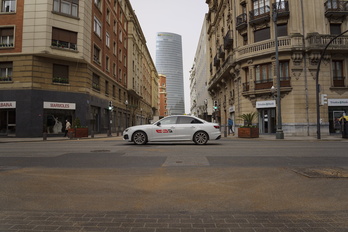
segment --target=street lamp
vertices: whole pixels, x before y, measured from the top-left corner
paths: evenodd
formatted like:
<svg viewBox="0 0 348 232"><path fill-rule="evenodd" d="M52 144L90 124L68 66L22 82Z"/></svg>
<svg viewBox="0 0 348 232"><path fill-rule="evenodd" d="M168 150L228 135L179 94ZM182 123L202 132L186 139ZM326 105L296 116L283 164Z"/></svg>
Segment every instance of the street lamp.
<svg viewBox="0 0 348 232"><path fill-rule="evenodd" d="M128 128L128 100L125 101L126 109L126 128Z"/></svg>
<svg viewBox="0 0 348 232"><path fill-rule="evenodd" d="M141 126L142 124L142 114L143 110L144 109L140 108L141 114Z"/></svg>
<svg viewBox="0 0 348 232"><path fill-rule="evenodd" d="M207 107L208 101L206 98L204 101L204 120L207 120Z"/></svg>
<svg viewBox="0 0 348 232"><path fill-rule="evenodd" d="M281 6L282 0L278 1L280 2L274 4L273 7L273 19L275 31L275 46L276 66L277 86L277 122L276 139L284 139L284 134L282 128L281 106L280 86L280 78L279 61L278 42L278 28L277 24L278 10Z"/></svg>

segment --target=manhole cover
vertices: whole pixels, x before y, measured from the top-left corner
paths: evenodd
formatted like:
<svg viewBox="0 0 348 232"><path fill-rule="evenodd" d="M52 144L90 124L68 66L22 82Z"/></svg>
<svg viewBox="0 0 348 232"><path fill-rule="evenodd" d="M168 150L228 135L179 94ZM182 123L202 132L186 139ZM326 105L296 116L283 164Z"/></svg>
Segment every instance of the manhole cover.
<svg viewBox="0 0 348 232"><path fill-rule="evenodd" d="M295 172L304 176L312 178L348 178L348 170L342 168L322 167L316 167L312 168L301 168L291 169Z"/></svg>
<svg viewBox="0 0 348 232"><path fill-rule="evenodd" d="M110 152L110 150L93 150L90 152L99 153Z"/></svg>

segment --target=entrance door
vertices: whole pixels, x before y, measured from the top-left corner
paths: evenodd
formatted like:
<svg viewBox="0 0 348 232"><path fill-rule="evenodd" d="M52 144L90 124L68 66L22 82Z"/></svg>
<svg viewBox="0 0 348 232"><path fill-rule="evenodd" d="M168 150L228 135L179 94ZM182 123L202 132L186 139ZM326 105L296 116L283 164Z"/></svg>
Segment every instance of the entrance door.
<svg viewBox="0 0 348 232"><path fill-rule="evenodd" d="M16 111L14 110L0 110L0 135L9 135L14 136L16 131Z"/></svg>
<svg viewBox="0 0 348 232"><path fill-rule="evenodd" d="M275 108L268 108L266 109L259 109L259 121L260 133L268 134L269 133L276 133L276 113Z"/></svg>

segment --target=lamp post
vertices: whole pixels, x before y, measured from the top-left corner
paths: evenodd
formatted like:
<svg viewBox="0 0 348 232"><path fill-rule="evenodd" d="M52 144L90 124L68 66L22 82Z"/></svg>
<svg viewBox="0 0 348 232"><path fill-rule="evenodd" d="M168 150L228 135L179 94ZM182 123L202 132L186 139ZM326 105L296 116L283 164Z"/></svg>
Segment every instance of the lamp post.
<svg viewBox="0 0 348 232"><path fill-rule="evenodd" d="M140 108L141 114L141 126L142 124L142 120L143 122L142 118L142 114L143 110L144 109Z"/></svg>
<svg viewBox="0 0 348 232"><path fill-rule="evenodd" d="M273 11L273 19L275 31L275 49L276 63L276 67L277 87L277 122L276 139L284 139L284 134L282 128L281 106L280 86L280 78L279 61L278 42L278 28L277 24L278 10L281 6L282 0L278 1L280 2L274 4Z"/></svg>
<svg viewBox="0 0 348 232"><path fill-rule="evenodd" d="M125 101L126 109L126 128L128 128L128 100Z"/></svg>
<svg viewBox="0 0 348 232"><path fill-rule="evenodd" d="M206 98L204 101L204 120L207 120L207 105L208 101Z"/></svg>
<svg viewBox="0 0 348 232"><path fill-rule="evenodd" d="M321 53L317 68L316 73L316 102L317 120L317 139L321 139L320 122L320 108L319 97L320 89L319 78L319 74L321 62L324 56L327 49L332 42L337 38L348 32L348 30L345 31L331 39L325 47L323 51Z"/></svg>

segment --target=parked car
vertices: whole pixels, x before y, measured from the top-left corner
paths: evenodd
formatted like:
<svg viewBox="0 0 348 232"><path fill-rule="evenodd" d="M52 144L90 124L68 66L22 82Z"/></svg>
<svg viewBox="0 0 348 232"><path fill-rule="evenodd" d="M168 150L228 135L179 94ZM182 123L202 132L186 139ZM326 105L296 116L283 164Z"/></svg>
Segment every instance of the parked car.
<svg viewBox="0 0 348 232"><path fill-rule="evenodd" d="M169 116L162 119L152 124L147 125L143 125L133 126L128 128L124 130L123 135L123 139L128 141L133 142L138 145L142 145L148 142L171 141L192 141L196 144L200 144L201 145L205 144L210 140L217 140L221 138L220 126L218 124L209 122L193 116L178 115L176 116Z"/></svg>

